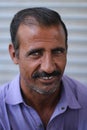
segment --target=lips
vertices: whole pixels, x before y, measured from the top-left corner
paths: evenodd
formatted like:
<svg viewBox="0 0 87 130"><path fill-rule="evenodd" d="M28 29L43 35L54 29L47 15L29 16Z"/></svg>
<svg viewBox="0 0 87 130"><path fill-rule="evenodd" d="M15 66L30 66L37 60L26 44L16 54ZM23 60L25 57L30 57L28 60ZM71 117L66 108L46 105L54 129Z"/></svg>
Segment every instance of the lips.
<svg viewBox="0 0 87 130"><path fill-rule="evenodd" d="M40 82L46 85L52 85L54 83L56 83L54 82L58 80L58 77L54 76L49 76L51 77L41 77L37 79L41 81Z"/></svg>
<svg viewBox="0 0 87 130"><path fill-rule="evenodd" d="M46 80L50 80L54 77L52 76L48 77L42 77L40 78Z"/></svg>

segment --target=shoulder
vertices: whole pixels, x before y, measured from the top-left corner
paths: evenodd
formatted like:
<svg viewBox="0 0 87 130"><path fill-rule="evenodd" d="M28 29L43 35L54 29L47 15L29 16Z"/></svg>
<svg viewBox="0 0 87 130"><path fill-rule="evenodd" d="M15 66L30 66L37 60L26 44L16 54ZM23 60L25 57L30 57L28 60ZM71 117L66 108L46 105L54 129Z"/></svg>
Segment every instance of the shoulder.
<svg viewBox="0 0 87 130"><path fill-rule="evenodd" d="M66 86L68 85L71 89L74 89L78 92L85 93L87 95L86 91L87 93L87 86L76 80L67 76L63 76L63 81Z"/></svg>
<svg viewBox="0 0 87 130"><path fill-rule="evenodd" d="M85 107L86 106L87 108L87 86L78 81L67 76L63 76L63 81L65 85L65 87L69 87L70 89L73 93L78 101L80 105Z"/></svg>
<svg viewBox="0 0 87 130"><path fill-rule="evenodd" d="M6 83L8 84L4 84L3 86L0 86L0 130L3 129L4 130L5 129L9 129L8 124L8 113L6 108L8 108L6 106L5 99L9 89L9 83Z"/></svg>
<svg viewBox="0 0 87 130"><path fill-rule="evenodd" d="M2 100L3 101L5 97L7 92L9 89L9 83L7 83L1 86L0 87L0 100Z"/></svg>
<svg viewBox="0 0 87 130"><path fill-rule="evenodd" d="M0 99L5 98L8 93L10 89L18 85L19 84L19 80L20 76L18 74L12 81L5 84L1 86L0 87Z"/></svg>
<svg viewBox="0 0 87 130"><path fill-rule="evenodd" d="M0 122L5 116L6 108L5 105L6 107L5 100L9 87L9 83L8 83L6 84L5 84L1 86L0 87ZM4 115L4 116L3 117L3 115Z"/></svg>

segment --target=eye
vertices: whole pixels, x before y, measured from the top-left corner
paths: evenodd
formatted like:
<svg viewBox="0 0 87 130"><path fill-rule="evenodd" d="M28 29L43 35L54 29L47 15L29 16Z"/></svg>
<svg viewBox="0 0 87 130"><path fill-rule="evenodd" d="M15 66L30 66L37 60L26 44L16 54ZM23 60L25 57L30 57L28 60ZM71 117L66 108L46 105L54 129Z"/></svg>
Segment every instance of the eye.
<svg viewBox="0 0 87 130"><path fill-rule="evenodd" d="M53 50L52 49L52 53L56 55L59 55L64 53L65 51L65 49L63 48L57 48Z"/></svg>
<svg viewBox="0 0 87 130"><path fill-rule="evenodd" d="M31 51L27 52L26 56L28 57L37 58L41 56L42 56L43 53L42 50L36 49L32 50L29 50Z"/></svg>
<svg viewBox="0 0 87 130"><path fill-rule="evenodd" d="M42 54L39 52L35 52L30 55L32 56L38 56Z"/></svg>

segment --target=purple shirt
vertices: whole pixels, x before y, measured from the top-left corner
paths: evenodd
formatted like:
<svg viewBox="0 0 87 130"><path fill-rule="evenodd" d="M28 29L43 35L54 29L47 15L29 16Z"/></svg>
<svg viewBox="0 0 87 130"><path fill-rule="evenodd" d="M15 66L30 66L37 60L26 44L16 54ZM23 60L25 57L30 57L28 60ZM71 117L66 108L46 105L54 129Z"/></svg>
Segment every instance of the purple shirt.
<svg viewBox="0 0 87 130"><path fill-rule="evenodd" d="M87 87L86 87L80 83L66 76L63 76L62 80L63 84L62 92L60 100L57 105L53 113L47 126L46 130L87 130ZM0 87L0 130L44 130L44 127L42 122L37 112L30 106L26 105L23 99L21 94L19 80L19 76L17 76L13 81L9 83L4 85L5 86Z"/></svg>

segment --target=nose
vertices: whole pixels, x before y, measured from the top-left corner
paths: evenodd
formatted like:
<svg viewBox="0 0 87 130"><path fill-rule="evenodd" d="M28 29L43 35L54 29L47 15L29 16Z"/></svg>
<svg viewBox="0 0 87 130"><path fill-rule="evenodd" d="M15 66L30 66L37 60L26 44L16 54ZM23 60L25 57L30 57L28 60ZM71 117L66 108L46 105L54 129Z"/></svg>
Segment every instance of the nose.
<svg viewBox="0 0 87 130"><path fill-rule="evenodd" d="M41 66L41 71L43 71L47 73L52 73L55 69L56 71L56 64L51 54L46 54L48 55L45 55L42 61Z"/></svg>

